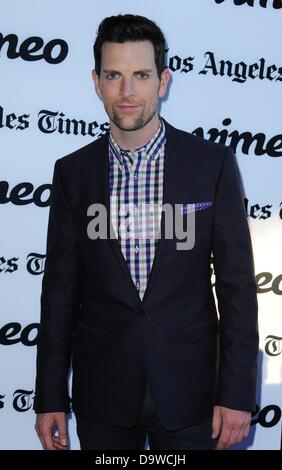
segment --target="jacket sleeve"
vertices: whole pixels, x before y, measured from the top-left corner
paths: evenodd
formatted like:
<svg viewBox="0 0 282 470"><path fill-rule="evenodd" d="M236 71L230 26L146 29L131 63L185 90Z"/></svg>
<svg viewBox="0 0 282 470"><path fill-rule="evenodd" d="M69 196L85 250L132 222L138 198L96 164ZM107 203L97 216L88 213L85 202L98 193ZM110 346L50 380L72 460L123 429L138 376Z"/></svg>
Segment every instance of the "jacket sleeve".
<svg viewBox="0 0 282 470"><path fill-rule="evenodd" d="M69 403L67 385L67 381L71 358L73 333L73 325L75 313L79 306L79 273L80 257L71 212L64 195L60 175L60 159L55 163L49 216L47 242L47 250L44 275L42 283L41 304L41 322L39 334L37 353L37 370L34 409L37 413L61 411L69 412Z"/></svg>
<svg viewBox="0 0 282 470"><path fill-rule="evenodd" d="M213 240L213 251L216 280L216 290L219 314L219 368L216 404L240 410L255 410L258 343L256 283L254 276L252 249L249 230L244 206L239 174L232 148L227 148L225 155L216 198Z"/></svg>

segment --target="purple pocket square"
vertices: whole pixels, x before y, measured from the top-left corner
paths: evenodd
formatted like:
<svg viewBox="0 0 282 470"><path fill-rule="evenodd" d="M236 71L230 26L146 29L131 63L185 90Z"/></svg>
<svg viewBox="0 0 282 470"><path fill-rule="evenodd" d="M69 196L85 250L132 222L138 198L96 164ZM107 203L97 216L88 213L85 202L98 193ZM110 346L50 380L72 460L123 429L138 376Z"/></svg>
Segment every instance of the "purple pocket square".
<svg viewBox="0 0 282 470"><path fill-rule="evenodd" d="M182 215L194 212L203 210L208 208L212 206L212 202L210 201L206 201L208 202L197 202L193 204L182 204L181 209L181 213Z"/></svg>

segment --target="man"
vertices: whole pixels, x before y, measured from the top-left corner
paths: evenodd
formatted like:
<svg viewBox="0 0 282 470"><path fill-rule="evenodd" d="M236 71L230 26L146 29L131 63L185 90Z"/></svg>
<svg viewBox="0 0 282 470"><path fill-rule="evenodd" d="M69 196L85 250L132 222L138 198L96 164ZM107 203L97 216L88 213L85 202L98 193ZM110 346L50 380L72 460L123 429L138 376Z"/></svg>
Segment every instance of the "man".
<svg viewBox="0 0 282 470"><path fill-rule="evenodd" d="M46 264L42 290L42 318L38 349L35 409L37 413L36 429L45 449L64 449L68 445L66 415L69 410L67 380L72 356L73 376L72 400L82 449L143 449L147 435L151 449L224 449L242 440L249 433L251 412L255 407L256 362L258 348L256 286L254 281L250 240L238 177L232 150L176 129L158 116L158 99L165 96L170 72L164 65L165 39L156 24L142 16L119 15L102 20L94 46L95 68L93 75L96 92L103 102L110 121L110 133L55 163L52 198L49 220ZM138 211L143 204L157 207L168 205L178 211L184 224L194 219L195 239L187 249L179 248L177 236L166 237L164 213L145 218L146 236L136 230L129 207ZM106 220L99 219L107 236L95 236L95 214L98 207L105 208ZM210 280L211 252L214 259L219 314L218 318ZM59 436L54 435L54 428L58 428Z"/></svg>

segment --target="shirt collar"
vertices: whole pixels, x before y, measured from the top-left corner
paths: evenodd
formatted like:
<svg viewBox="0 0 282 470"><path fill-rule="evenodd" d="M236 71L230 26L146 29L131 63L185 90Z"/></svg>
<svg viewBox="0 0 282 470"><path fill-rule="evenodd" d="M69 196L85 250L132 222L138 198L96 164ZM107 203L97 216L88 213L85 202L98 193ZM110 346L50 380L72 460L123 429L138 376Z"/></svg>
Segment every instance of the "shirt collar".
<svg viewBox="0 0 282 470"><path fill-rule="evenodd" d="M160 118L160 123L159 127L157 131L151 139L144 145L136 149L133 153L128 149L122 149L116 142L110 132L109 145L110 149L113 154L118 160L122 166L127 158L131 164L135 156L139 153L145 154L148 161L157 159L159 152L163 146L165 142L165 126L161 117Z"/></svg>

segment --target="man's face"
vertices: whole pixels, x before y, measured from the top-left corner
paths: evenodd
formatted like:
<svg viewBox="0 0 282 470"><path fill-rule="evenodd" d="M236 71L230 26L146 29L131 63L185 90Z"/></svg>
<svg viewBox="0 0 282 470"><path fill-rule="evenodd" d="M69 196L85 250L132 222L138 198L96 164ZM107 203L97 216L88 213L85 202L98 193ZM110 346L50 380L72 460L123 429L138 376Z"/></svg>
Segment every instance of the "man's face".
<svg viewBox="0 0 282 470"><path fill-rule="evenodd" d="M154 51L153 44L149 41L141 41L139 42L133 42L117 43L105 42L102 47L102 57L100 78L93 70L93 78L97 95L101 97L103 101L105 109L111 121L120 129L126 131L132 131L140 129L150 122L157 112L158 98L164 96L166 91L170 71L166 68L163 72L160 80L158 76L154 58Z"/></svg>

